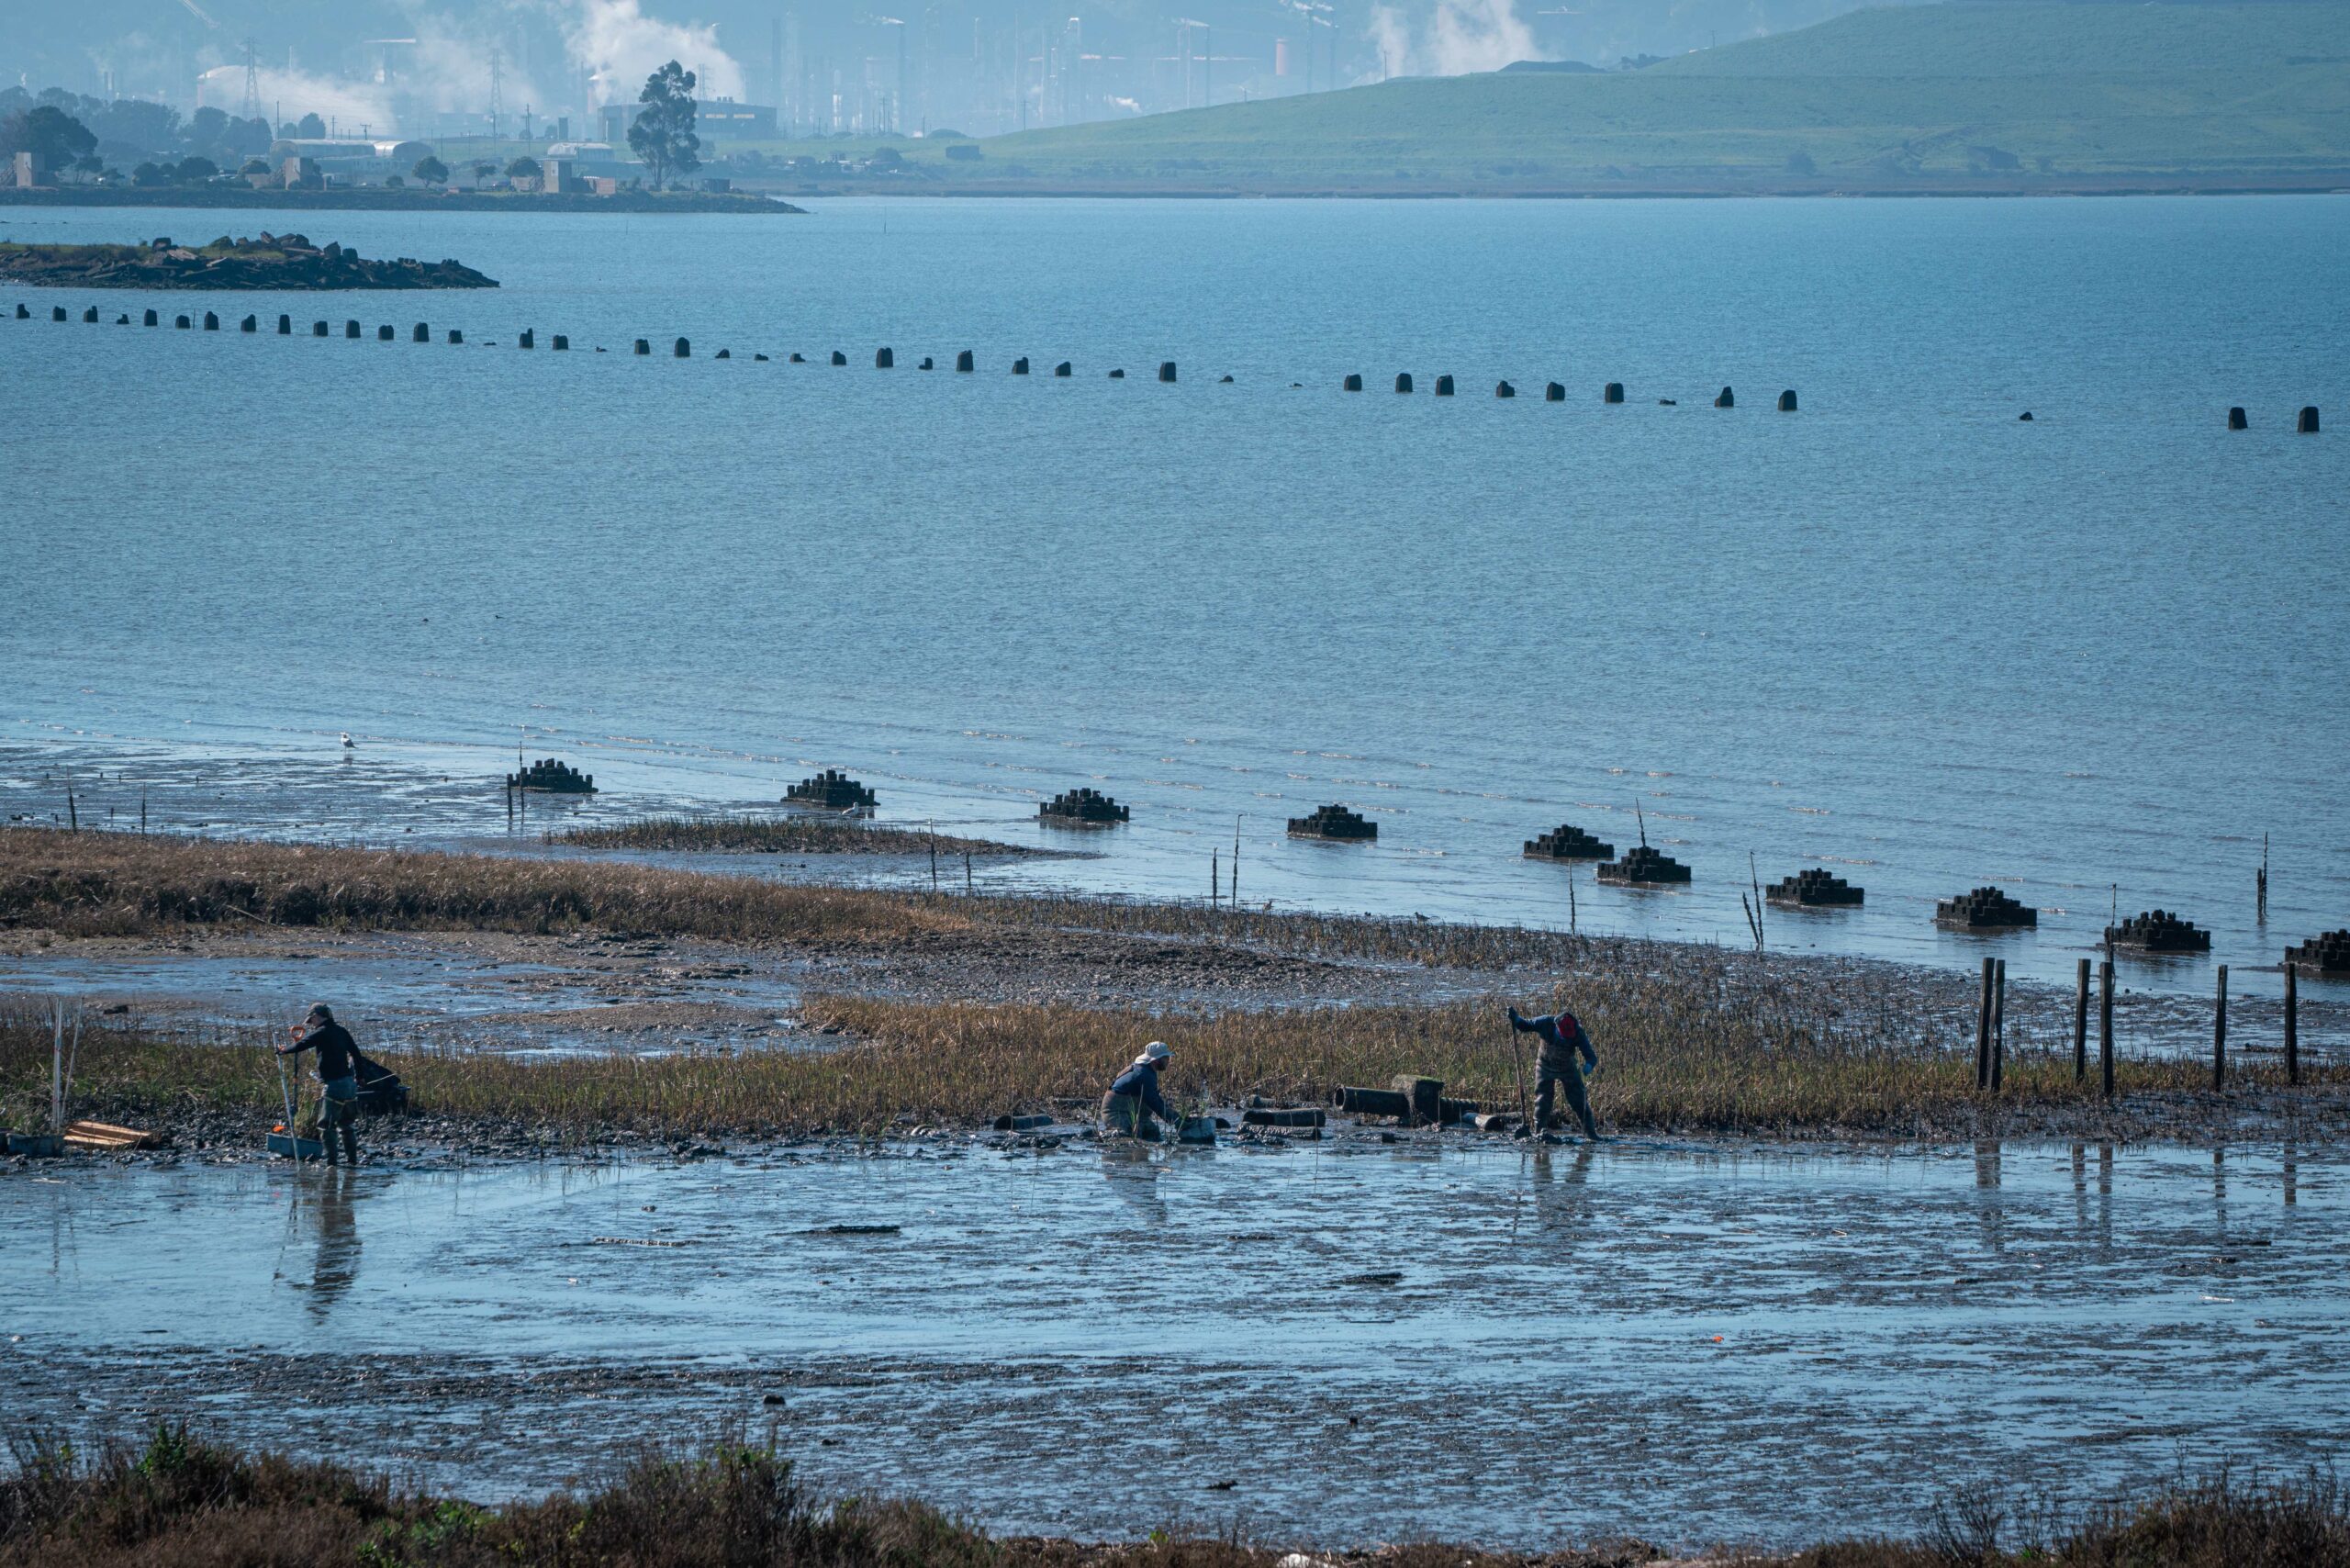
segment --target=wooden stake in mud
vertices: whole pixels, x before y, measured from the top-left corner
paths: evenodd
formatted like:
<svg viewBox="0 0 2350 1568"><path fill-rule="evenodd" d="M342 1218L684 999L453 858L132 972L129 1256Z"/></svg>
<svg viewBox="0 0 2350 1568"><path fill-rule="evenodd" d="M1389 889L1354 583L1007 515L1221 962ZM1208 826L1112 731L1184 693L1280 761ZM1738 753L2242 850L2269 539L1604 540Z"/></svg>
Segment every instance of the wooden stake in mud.
<svg viewBox="0 0 2350 1568"><path fill-rule="evenodd" d="M2216 1092L2224 1089L2225 1074L2226 1020L2228 987L2228 965L2219 965L2217 970L2213 1041L2212 1088Z"/></svg>
<svg viewBox="0 0 2350 1568"><path fill-rule="evenodd" d="M1220 903L1222 880L1220 851L1212 846L1211 856L1211 910L1216 909Z"/></svg>
<svg viewBox="0 0 2350 1568"><path fill-rule="evenodd" d="M2115 1058L2113 1021L2115 972L2113 961L2109 958L2100 962L2099 1045L2102 1096L2109 1101L2115 1093Z"/></svg>
<svg viewBox="0 0 2350 1568"><path fill-rule="evenodd" d="M2077 959L2075 1024L2075 1074L2076 1082L2086 1081L2087 1073L2087 1039L2091 964L2087 958Z"/></svg>
<svg viewBox="0 0 2350 1568"><path fill-rule="evenodd" d="M964 852L967 889L967 897L975 893L971 855L968 849Z"/></svg>
<svg viewBox="0 0 2350 1568"><path fill-rule="evenodd" d="M1978 1002L1977 1048L1977 1091L1988 1088L1990 1072L1992 997L1995 959L1986 956L1982 962L1981 986Z"/></svg>
<svg viewBox="0 0 2350 1568"><path fill-rule="evenodd" d="M2265 926L2266 919L2268 885L2269 835L2264 832L2262 861L2256 875L2256 924Z"/></svg>
<svg viewBox="0 0 2350 1568"><path fill-rule="evenodd" d="M142 794L140 805L140 831L142 836L146 835L148 829L147 798Z"/></svg>
<svg viewBox="0 0 2350 1568"><path fill-rule="evenodd" d="M1231 910L1237 913L1237 877L1240 855L1241 814L1236 813L1235 835L1230 870L1228 905Z"/></svg>
<svg viewBox="0 0 2350 1568"><path fill-rule="evenodd" d="M1527 1127L1529 1139L1539 1136L1542 1130L1533 1126L1524 1073L1523 1048L1518 1037L1519 1032L1514 1023L1509 1025L1514 1063L1514 1070L1521 1111L1521 1125Z"/></svg>
<svg viewBox="0 0 2350 1568"><path fill-rule="evenodd" d="M931 879L934 895L939 890L936 839L934 819L928 821L928 841Z"/></svg>
<svg viewBox="0 0 2350 1568"><path fill-rule="evenodd" d="M2300 1082L2298 1038L2298 1002L2297 965L2289 962L2284 966L2284 1054L2288 1084L2297 1085Z"/></svg>
<svg viewBox="0 0 2350 1568"><path fill-rule="evenodd" d="M1996 1095L2000 1092L2003 1081L2005 960L2000 958L1996 965L1991 1032L1991 1047L1989 1089Z"/></svg>
<svg viewBox="0 0 2350 1568"><path fill-rule="evenodd" d="M74 794L69 785L67 791L67 799L69 810L69 830L78 833L78 816Z"/></svg>

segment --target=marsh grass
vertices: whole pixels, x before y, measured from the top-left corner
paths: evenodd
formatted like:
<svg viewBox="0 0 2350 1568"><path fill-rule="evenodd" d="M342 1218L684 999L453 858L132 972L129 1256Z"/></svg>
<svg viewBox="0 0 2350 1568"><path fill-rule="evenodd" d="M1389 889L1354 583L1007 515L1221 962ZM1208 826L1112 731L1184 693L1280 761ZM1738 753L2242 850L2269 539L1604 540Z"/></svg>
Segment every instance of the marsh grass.
<svg viewBox="0 0 2350 1568"><path fill-rule="evenodd" d="M1058 1538L998 1538L916 1500L822 1498L798 1480L772 1434L755 1441L730 1427L681 1448L647 1448L598 1486L492 1507L397 1486L382 1476L330 1462L241 1452L193 1436L184 1425L159 1423L142 1445L107 1442L85 1452L52 1434L20 1430L11 1436L12 1472L0 1478L0 1568L148 1568L157 1563L266 1564L278 1568L1279 1568L1283 1550L1245 1538L1155 1530L1144 1540L1092 1544ZM2245 1484L2224 1473L2085 1510L2026 1506L2026 1528L2010 1528L2010 1508L1981 1490L1958 1495L1918 1540L1850 1540L1784 1554L1719 1553L1715 1562L1807 1568L2344 1568L2350 1564L2350 1495L2330 1477ZM1527 1553L1427 1542L1317 1554L1317 1559L1397 1568L1632 1568L1664 1555L1643 1541L1625 1540ZM1342 1516L1325 1522L1324 1537L1347 1531Z"/></svg>
<svg viewBox="0 0 2350 1568"><path fill-rule="evenodd" d="M547 844L581 848L725 854L921 855L934 849L942 856L1002 857L1041 855L1046 851L1001 842L967 838L828 815L787 813L736 817L677 815L642 818L606 826L576 828L545 835Z"/></svg>
<svg viewBox="0 0 2350 1568"><path fill-rule="evenodd" d="M820 1132L879 1135L914 1125L974 1127L1009 1112L1089 1115L1110 1079L1151 1038L1166 1039L1176 1050L1166 1085L1173 1097L1228 1106L1256 1093L1278 1102L1324 1103L1340 1084L1382 1085L1401 1071L1439 1076L1451 1094L1516 1110L1518 1063L1497 1002L1270 1013L1159 1014L1048 1004L981 1005L814 997L804 1004L809 1022L840 1025L846 1043L829 1048L520 1058L497 1054L401 1051L390 1040L362 1040L369 1054L404 1075L420 1112L477 1126L538 1130L577 1143L603 1137L785 1136ZM1603 1047L1605 1069L1592 1085L1595 1111L1610 1130L1804 1136L1964 1137L2025 1118L2079 1126L2106 1126L2112 1113L2055 1052L2021 1051L2009 1060L2004 1094L1995 1102L1974 1092L1972 1051L1859 1041L1707 1002L1657 984L1582 987L1583 1016ZM168 1128L193 1115L274 1114L280 1100L275 1059L259 1033L164 1038L120 1023L84 1036L74 1103L82 1113ZM27 1002L0 1012L0 1116L27 1128L46 1108L50 1033L41 1014ZM2199 1063L2149 1059L2118 1064L2122 1104L2153 1100L2174 1132L2201 1131L2213 1114ZM2290 1092L2265 1070L2245 1077L2238 1092L2291 1095L2311 1107L2336 1105L2350 1069L2330 1068Z"/></svg>

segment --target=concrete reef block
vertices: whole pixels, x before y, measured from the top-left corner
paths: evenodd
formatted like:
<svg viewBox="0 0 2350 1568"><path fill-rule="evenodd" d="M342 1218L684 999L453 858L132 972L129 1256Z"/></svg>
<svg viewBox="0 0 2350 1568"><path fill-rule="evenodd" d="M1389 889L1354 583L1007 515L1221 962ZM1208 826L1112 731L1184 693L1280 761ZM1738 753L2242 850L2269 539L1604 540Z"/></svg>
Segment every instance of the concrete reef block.
<svg viewBox="0 0 2350 1568"><path fill-rule="evenodd" d="M159 318L156 310L150 308L143 311L143 324L148 327L155 327L159 325ZM20 312L23 308L19 307Z"/></svg>
<svg viewBox="0 0 2350 1568"><path fill-rule="evenodd" d="M1090 787L1081 787L1065 792L1038 806L1039 821L1047 825L1110 826L1129 822L1129 808L1117 802L1114 799Z"/></svg>
<svg viewBox="0 0 2350 1568"><path fill-rule="evenodd" d="M640 338L633 341L632 353L639 356L649 356L651 352L649 340Z"/></svg>
<svg viewBox="0 0 2350 1568"><path fill-rule="evenodd" d="M517 340L517 347L523 350L531 350L535 348L535 335L534 329L525 328L520 334Z"/></svg>
<svg viewBox="0 0 2350 1568"><path fill-rule="evenodd" d="M787 803L834 811L871 812L878 801L874 791L858 781L834 769L828 769L788 787L784 799Z"/></svg>
<svg viewBox="0 0 2350 1568"><path fill-rule="evenodd" d="M1596 871L1598 880L1620 885L1639 887L1685 884L1691 880L1691 870L1684 865L1643 844L1631 849L1618 859L1599 865Z"/></svg>
<svg viewBox="0 0 2350 1568"><path fill-rule="evenodd" d="M2233 406L2227 410L2227 428L2231 431L2244 431L2248 429L2248 417L2245 409L2240 406Z"/></svg>
<svg viewBox="0 0 2350 1568"><path fill-rule="evenodd" d="M888 369L894 368L894 355L892 348L885 346L878 349L875 357L875 369Z"/></svg>
<svg viewBox="0 0 2350 1568"><path fill-rule="evenodd" d="M1554 381L1547 383L1545 390L1545 400L1549 402L1562 403L1566 398L1566 389L1562 384Z"/></svg>
<svg viewBox="0 0 2350 1568"><path fill-rule="evenodd" d="M1785 389L1780 394L1777 404L1778 412L1792 412L1798 411L1798 400L1796 392L1793 389Z"/></svg>
<svg viewBox="0 0 2350 1568"><path fill-rule="evenodd" d="M2311 969L2322 974L2332 975L2350 975L2350 927L2324 933L2286 951L2284 961Z"/></svg>
<svg viewBox="0 0 2350 1568"><path fill-rule="evenodd" d="M318 320L313 323L312 335L317 338L324 338L330 336L330 324L324 320Z"/></svg>
<svg viewBox="0 0 2350 1568"><path fill-rule="evenodd" d="M2305 406L2300 410L2297 425L2297 432L2306 434L2320 433L2321 423L2319 408L2315 406Z"/></svg>
<svg viewBox="0 0 2350 1568"><path fill-rule="evenodd" d="M277 319L276 335L292 335L291 315L281 313Z"/></svg>
<svg viewBox="0 0 2350 1568"><path fill-rule="evenodd" d="M413 324L410 341L414 343L429 343L431 340L429 323L420 321Z"/></svg>
<svg viewBox="0 0 2350 1568"><path fill-rule="evenodd" d="M1495 398L1514 398L1516 395L1513 385L1505 379L1497 383L1494 393Z"/></svg>
<svg viewBox="0 0 2350 1568"><path fill-rule="evenodd" d="M1342 804L1331 803L1320 807L1308 816L1288 820L1287 833L1293 836L1346 841L1375 842L1378 834L1377 825Z"/></svg>
<svg viewBox="0 0 2350 1568"><path fill-rule="evenodd" d="M966 350L958 352L955 367L957 373L970 373L975 369L973 351Z"/></svg>
<svg viewBox="0 0 2350 1568"><path fill-rule="evenodd" d="M347 319L344 326L344 338L348 341L356 341L362 336L361 323L354 319Z"/></svg>
<svg viewBox="0 0 2350 1568"><path fill-rule="evenodd" d="M567 335L556 334L552 337L551 343L551 352L568 352L569 345Z"/></svg>
<svg viewBox="0 0 2350 1568"><path fill-rule="evenodd" d="M592 775L586 775L558 758L542 758L532 763L527 768L505 777L507 789L554 793L585 794L597 792Z"/></svg>
<svg viewBox="0 0 2350 1568"><path fill-rule="evenodd" d="M1073 367L1070 362L1065 361L1057 364L1053 372L1054 376L1058 378L1069 378L1073 374Z"/></svg>
<svg viewBox="0 0 2350 1568"><path fill-rule="evenodd" d="M1011 374L1024 376L1029 375L1029 360L1025 357L1015 358L1012 366Z"/></svg>
<svg viewBox="0 0 2350 1568"><path fill-rule="evenodd" d="M1163 384L1172 384L1178 380L1176 362L1161 362L1158 371L1158 380Z"/></svg>
<svg viewBox="0 0 2350 1568"><path fill-rule="evenodd" d="M1526 857L1562 860L1585 860L1603 861L1613 859L1615 847L1572 823L1563 823L1532 840L1525 841L1523 853Z"/></svg>
<svg viewBox="0 0 2350 1568"><path fill-rule="evenodd" d="M1437 379L1433 395L1439 397L1450 397L1455 395L1455 386L1453 375L1441 374Z"/></svg>
<svg viewBox="0 0 2350 1568"><path fill-rule="evenodd" d="M690 342L686 337L679 337L675 340L673 346L673 358L683 359L691 357Z"/></svg>
<svg viewBox="0 0 2350 1568"><path fill-rule="evenodd" d="M1606 385L1603 393L1603 401L1606 404L1621 404L1625 402L1625 389L1621 383L1611 382Z"/></svg>
<svg viewBox="0 0 2350 1568"><path fill-rule="evenodd" d="M204 330L209 331L218 331L219 328L219 318L216 312L208 311L205 313L203 323Z"/></svg>
<svg viewBox="0 0 2350 1568"><path fill-rule="evenodd" d="M97 324L100 319L98 309L95 307L89 307L84 311L83 321L86 324Z"/></svg>
<svg viewBox="0 0 2350 1568"><path fill-rule="evenodd" d="M1714 402L1714 406L1718 409L1731 409L1735 407L1735 397L1731 387L1726 385L1720 391Z"/></svg>
<svg viewBox="0 0 2350 1568"><path fill-rule="evenodd" d="M1828 872L1824 868L1812 868L1784 879L1764 890L1766 902L1785 906L1806 907L1860 907L1864 902L1864 890Z"/></svg>
<svg viewBox="0 0 2350 1568"><path fill-rule="evenodd" d="M1396 394L1412 394L1415 390L1415 383L1411 373L1398 373L1394 378L1393 389Z"/></svg>
<svg viewBox="0 0 2350 1568"><path fill-rule="evenodd" d="M1964 929L1994 929L2009 927L2037 927L2037 910L2014 899L1997 887L1986 885L1938 903L1934 920L1937 924Z"/></svg>
<svg viewBox="0 0 2350 1568"><path fill-rule="evenodd" d="M1348 374L1342 381L1342 390L1348 392L1360 392L1363 388L1363 377L1358 374Z"/></svg>
<svg viewBox="0 0 2350 1568"><path fill-rule="evenodd" d="M2210 950L2210 934L2171 912L2156 909L2143 912L2117 925L2106 927L2105 939L2111 946L2126 946L2152 953L2205 953Z"/></svg>

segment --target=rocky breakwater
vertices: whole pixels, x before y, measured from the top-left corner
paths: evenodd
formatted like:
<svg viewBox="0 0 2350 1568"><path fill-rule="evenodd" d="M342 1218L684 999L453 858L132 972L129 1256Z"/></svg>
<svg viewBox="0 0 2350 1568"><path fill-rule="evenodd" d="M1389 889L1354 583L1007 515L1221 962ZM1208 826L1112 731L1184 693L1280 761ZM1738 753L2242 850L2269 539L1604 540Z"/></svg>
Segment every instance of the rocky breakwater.
<svg viewBox="0 0 2350 1568"><path fill-rule="evenodd" d="M0 243L0 277L35 286L166 289L274 290L402 290L498 287L497 281L452 259L426 263L410 258L370 260L334 241L319 247L300 234L275 236L264 233L253 240L223 237L200 247L178 246L166 237L133 245L63 245Z"/></svg>

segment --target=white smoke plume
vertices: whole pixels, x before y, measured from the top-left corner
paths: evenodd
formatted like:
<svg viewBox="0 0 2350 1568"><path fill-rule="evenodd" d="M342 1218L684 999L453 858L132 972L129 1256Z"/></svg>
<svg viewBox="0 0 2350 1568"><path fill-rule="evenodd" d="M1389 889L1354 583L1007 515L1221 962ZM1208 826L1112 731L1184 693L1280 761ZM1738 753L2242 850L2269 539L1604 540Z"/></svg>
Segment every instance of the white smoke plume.
<svg viewBox="0 0 2350 1568"><path fill-rule="evenodd" d="M1393 74L1455 75L1497 70L1516 61L1541 58L1532 29L1516 13L1515 0L1440 0L1426 26L1416 30L1400 8L1384 5L1373 6L1369 28L1373 44L1381 51L1385 70Z"/></svg>
<svg viewBox="0 0 2350 1568"><path fill-rule="evenodd" d="M746 98L744 73L737 62L719 44L715 25L670 23L643 14L639 0L564 0L557 12L573 64L599 77L601 102L633 103L649 73L673 59L697 74L696 98Z"/></svg>
<svg viewBox="0 0 2350 1568"><path fill-rule="evenodd" d="M356 136L364 125L379 136L393 133L396 116L388 93L376 84L336 80L262 65L254 73L262 115L275 127L279 120L298 121L305 114L315 113L346 135ZM201 104L233 115L241 113L245 93L245 70L241 63L216 65L199 73Z"/></svg>

